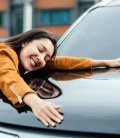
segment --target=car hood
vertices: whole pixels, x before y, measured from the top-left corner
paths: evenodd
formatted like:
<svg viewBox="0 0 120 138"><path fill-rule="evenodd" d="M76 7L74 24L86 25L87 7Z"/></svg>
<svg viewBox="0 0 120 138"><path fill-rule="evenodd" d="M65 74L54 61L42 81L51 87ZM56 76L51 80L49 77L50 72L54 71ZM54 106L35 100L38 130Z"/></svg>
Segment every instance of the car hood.
<svg viewBox="0 0 120 138"><path fill-rule="evenodd" d="M55 128L51 127L47 128L40 123L38 119L37 120L30 110L24 109L16 109L6 102L5 100L1 99L0 102L0 122L5 123L17 125L24 126L39 128L69 131L87 132L104 133L120 134L120 109L120 76L119 69L97 69L90 71L65 72L57 72L53 73L49 79L49 81L58 87L62 94L58 97L53 99L49 99L49 101L58 104L63 105L59 112L63 113L64 117L64 121L61 122L61 124L57 124Z"/></svg>

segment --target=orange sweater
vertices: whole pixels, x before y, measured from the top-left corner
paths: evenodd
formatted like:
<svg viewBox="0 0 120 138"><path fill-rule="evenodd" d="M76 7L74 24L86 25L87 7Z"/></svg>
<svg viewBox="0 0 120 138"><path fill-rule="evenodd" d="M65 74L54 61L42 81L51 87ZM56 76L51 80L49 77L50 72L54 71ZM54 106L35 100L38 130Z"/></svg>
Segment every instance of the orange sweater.
<svg viewBox="0 0 120 138"><path fill-rule="evenodd" d="M4 43L0 43L0 88L5 96L7 97L9 101L11 101L14 106L18 107L22 105L23 104L22 99L27 93L35 93L26 83L20 75L19 73L18 64L19 62L18 57L15 51L11 49L8 45ZM46 66L45 68L49 69L70 70L88 69L91 69L92 67L92 59L88 58L81 58L63 57L54 57Z"/></svg>

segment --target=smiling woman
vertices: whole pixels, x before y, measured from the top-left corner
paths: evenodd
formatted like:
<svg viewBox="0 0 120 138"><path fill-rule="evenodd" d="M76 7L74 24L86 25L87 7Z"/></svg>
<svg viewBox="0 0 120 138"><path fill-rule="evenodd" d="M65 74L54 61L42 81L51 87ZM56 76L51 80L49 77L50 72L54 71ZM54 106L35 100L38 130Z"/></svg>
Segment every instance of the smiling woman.
<svg viewBox="0 0 120 138"><path fill-rule="evenodd" d="M56 40L54 36L50 33L44 30L36 29L34 29L13 37L0 43L0 88L5 96L7 97L9 101L11 101L14 106L19 107L25 105L25 104L29 106L32 110L36 117L46 126L51 125L51 126L55 126L55 122L59 123L63 120L63 116L57 111L62 107L60 105L56 105L52 103L39 98L35 91L31 89L23 79L21 75L27 71L32 71L40 69L63 70L71 70L90 69L93 67L103 66L106 67L119 67L120 65L120 59L110 60L93 60L90 58L84 58L62 57L55 57L56 51ZM46 91L45 88L44 91Z"/></svg>

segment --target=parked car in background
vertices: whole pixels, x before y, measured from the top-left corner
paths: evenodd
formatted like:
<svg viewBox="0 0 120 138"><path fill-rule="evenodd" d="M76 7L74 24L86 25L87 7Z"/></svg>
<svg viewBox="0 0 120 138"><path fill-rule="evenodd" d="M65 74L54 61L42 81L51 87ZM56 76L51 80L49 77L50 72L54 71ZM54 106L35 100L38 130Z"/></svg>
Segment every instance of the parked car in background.
<svg viewBox="0 0 120 138"><path fill-rule="evenodd" d="M25 137L34 138L39 138L37 137L46 138L95 138L120 137L120 77L119 68L113 68L109 69L105 68L95 68L91 70L82 71L64 72L61 71L47 72L38 71L31 73L25 75L24 78L31 88L37 91L43 82L42 90L38 92L39 96L54 103L63 105L59 112L64 115L64 120L61 124L57 124L56 127L46 127L36 118L28 107L24 107L19 109L14 108L4 96L0 93L1 97L0 104L0 138L27 138ZM120 0L109 0L103 1L92 7L88 10L81 16L78 19L70 28L61 38L58 42L58 51L57 56L62 56L87 57L97 59L112 59L120 57L120 4Z"/></svg>

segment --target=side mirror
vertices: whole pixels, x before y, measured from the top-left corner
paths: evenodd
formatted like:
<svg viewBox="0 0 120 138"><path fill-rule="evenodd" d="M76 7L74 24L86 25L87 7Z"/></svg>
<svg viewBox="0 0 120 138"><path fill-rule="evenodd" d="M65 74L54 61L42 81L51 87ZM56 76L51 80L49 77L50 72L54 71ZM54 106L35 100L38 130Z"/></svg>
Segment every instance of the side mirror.
<svg viewBox="0 0 120 138"><path fill-rule="evenodd" d="M46 99L50 99L55 98L61 95L61 90L56 86L47 80L47 81L43 79L37 78L35 78L31 80L28 82L28 84L31 88L32 89L37 93L40 98Z"/></svg>

